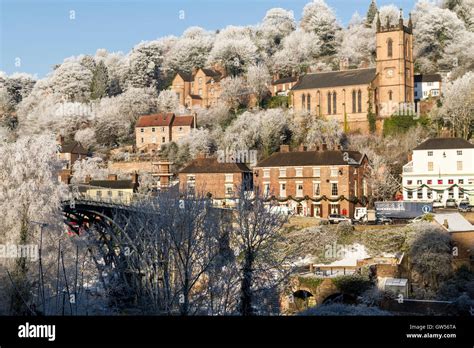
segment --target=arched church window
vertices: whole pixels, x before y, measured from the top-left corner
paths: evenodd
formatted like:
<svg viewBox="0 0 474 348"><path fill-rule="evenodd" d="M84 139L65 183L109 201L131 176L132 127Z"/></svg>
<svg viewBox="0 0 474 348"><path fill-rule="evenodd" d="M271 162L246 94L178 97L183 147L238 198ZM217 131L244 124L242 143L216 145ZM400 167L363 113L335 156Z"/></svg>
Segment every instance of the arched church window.
<svg viewBox="0 0 474 348"><path fill-rule="evenodd" d="M391 101L393 96L393 93L390 89L388 93L389 97L390 102Z"/></svg>
<svg viewBox="0 0 474 348"><path fill-rule="evenodd" d="M304 93L302 96L302 108L304 111L306 104L305 106L306 102L306 97Z"/></svg>
<svg viewBox="0 0 474 348"><path fill-rule="evenodd" d="M407 38L405 42L406 54L406 59L410 59L410 52L409 45L409 41Z"/></svg>
<svg viewBox="0 0 474 348"><path fill-rule="evenodd" d="M335 92L333 92L333 114L336 114L337 112L337 93Z"/></svg>
<svg viewBox="0 0 474 348"><path fill-rule="evenodd" d="M352 112L355 113L356 113L356 100L357 102L356 96L356 92L354 89L352 92Z"/></svg>
<svg viewBox="0 0 474 348"><path fill-rule="evenodd" d="M329 116L331 113L331 94L329 91L327 94L327 108L328 110L327 111Z"/></svg>
<svg viewBox="0 0 474 348"><path fill-rule="evenodd" d="M307 111L310 112L311 108L311 97L309 93L307 96Z"/></svg>
<svg viewBox="0 0 474 348"><path fill-rule="evenodd" d="M393 55L393 41L392 39L388 39L387 44L387 53L388 57L392 57Z"/></svg>
<svg viewBox="0 0 474 348"><path fill-rule="evenodd" d="M358 91L358 111L359 113L362 112L362 94L360 88Z"/></svg>

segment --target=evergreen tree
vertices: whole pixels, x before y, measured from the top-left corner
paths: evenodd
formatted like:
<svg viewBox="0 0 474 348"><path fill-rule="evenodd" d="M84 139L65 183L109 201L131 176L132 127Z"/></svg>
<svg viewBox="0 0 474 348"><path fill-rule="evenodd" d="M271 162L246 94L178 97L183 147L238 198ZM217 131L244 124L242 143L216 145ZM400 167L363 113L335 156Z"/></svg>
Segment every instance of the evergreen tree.
<svg viewBox="0 0 474 348"><path fill-rule="evenodd" d="M99 62L95 68L93 75L91 86L91 99L99 99L107 96L108 78L108 73L107 68L103 62Z"/></svg>
<svg viewBox="0 0 474 348"><path fill-rule="evenodd" d="M366 18L366 24L369 28L371 26L376 16L378 11L377 6L375 0L372 0L367 13Z"/></svg>

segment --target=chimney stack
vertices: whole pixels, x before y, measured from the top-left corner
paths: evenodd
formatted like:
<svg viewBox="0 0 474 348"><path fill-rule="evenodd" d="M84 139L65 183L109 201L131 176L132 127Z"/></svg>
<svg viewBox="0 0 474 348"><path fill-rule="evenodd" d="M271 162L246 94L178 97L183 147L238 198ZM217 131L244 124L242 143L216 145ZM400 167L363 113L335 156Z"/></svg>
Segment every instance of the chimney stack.
<svg viewBox="0 0 474 348"><path fill-rule="evenodd" d="M289 145L280 145L280 152L289 152L290 150L290 149Z"/></svg>
<svg viewBox="0 0 474 348"><path fill-rule="evenodd" d="M90 175L86 175L85 178L85 180L84 180L86 184L89 184L90 183L92 179Z"/></svg>
<svg viewBox="0 0 474 348"><path fill-rule="evenodd" d="M64 143L64 136L60 134L58 134L57 139L58 144L62 146Z"/></svg>
<svg viewBox="0 0 474 348"><path fill-rule="evenodd" d="M307 151L307 147L303 145L301 145L298 147L298 151L301 152Z"/></svg>
<svg viewBox="0 0 474 348"><path fill-rule="evenodd" d="M324 143L322 145L322 151L327 151L327 145L328 144Z"/></svg>

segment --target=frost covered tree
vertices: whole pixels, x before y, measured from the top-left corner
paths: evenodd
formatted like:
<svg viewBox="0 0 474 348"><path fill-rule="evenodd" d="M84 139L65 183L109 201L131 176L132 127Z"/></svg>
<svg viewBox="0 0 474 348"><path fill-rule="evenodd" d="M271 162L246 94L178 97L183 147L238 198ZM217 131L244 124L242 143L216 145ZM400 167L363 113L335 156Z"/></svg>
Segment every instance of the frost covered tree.
<svg viewBox="0 0 474 348"><path fill-rule="evenodd" d="M316 58L321 54L321 42L316 34L311 32L307 32L300 30L296 30L286 37L284 38L281 49L276 52L272 59L274 72L280 73L284 75L289 75L303 73L314 63Z"/></svg>
<svg viewBox="0 0 474 348"><path fill-rule="evenodd" d="M466 28L470 30L471 32L474 31L474 0L444 0L442 3L442 7L450 10L454 12L460 19L464 21Z"/></svg>
<svg viewBox="0 0 474 348"><path fill-rule="evenodd" d="M271 80L271 76L266 66L262 64L259 64L248 67L246 74L246 80L249 87L251 93L253 93L257 100L257 105L261 105L260 104L262 100L269 92L269 87Z"/></svg>
<svg viewBox="0 0 474 348"><path fill-rule="evenodd" d="M189 149L189 152L192 158L194 158L199 154L204 154L208 155L215 150L216 145L213 137L211 131L207 129L200 128L198 129L193 129L188 136L179 139L178 144L180 146L187 145Z"/></svg>
<svg viewBox="0 0 474 348"><path fill-rule="evenodd" d="M241 105L246 105L249 100L249 96L250 92L245 80L241 77L238 76L234 77L230 76L221 80L220 84L221 86L221 93L220 97L229 107L233 109L237 109Z"/></svg>
<svg viewBox="0 0 474 348"><path fill-rule="evenodd" d="M225 68L228 74L233 75L238 75L245 71L248 66L254 64L258 61L259 57L257 46L252 39L253 32L248 28L229 26L220 32L216 37L215 42L208 59L208 64L211 65L217 63Z"/></svg>
<svg viewBox="0 0 474 348"><path fill-rule="evenodd" d="M151 87L158 88L162 88L165 86L160 86L160 81L162 77L162 66L165 55L172 49L177 39L173 37L165 37L155 41L142 42L134 47L128 55L127 59L129 63L127 76L128 86L138 88Z"/></svg>
<svg viewBox="0 0 474 348"><path fill-rule="evenodd" d="M443 9L428 1L421 1L417 3L412 15L414 27L416 34L414 37L415 41L414 48L415 46L414 54L417 59L424 58L433 63L430 71L420 71L423 73L437 71L438 67L438 61L442 59L446 61L450 59L452 63L458 58L455 56L447 56L446 47L454 40L458 37L462 37L466 30L463 22L458 18L456 14L447 9Z"/></svg>
<svg viewBox="0 0 474 348"><path fill-rule="evenodd" d="M442 97L442 106L437 113L437 117L441 119L450 126L456 136L468 139L471 137L474 124L474 72L468 72L463 76L447 84L444 89Z"/></svg>
<svg viewBox="0 0 474 348"><path fill-rule="evenodd" d="M343 132L340 126L336 120L326 120L321 118L317 118L311 121L305 137L304 144L309 147L321 146L324 144L326 144L328 148L335 148L342 143L343 137Z"/></svg>
<svg viewBox="0 0 474 348"><path fill-rule="evenodd" d="M374 31L371 27L367 27L366 23L362 17L356 12L352 17L350 21L347 29L343 30L341 45L338 54L341 59L349 59L350 65L357 65L365 60L373 61L375 53L376 43Z"/></svg>
<svg viewBox="0 0 474 348"><path fill-rule="evenodd" d="M157 105L158 111L165 112L177 112L177 111L179 107L179 101L176 92L175 92L171 90L164 90L159 93L157 100Z"/></svg>
<svg viewBox="0 0 474 348"><path fill-rule="evenodd" d="M326 4L324 0L314 0L304 6L300 27L307 32L315 33L321 44L321 55L328 56L336 53L337 47L336 35L340 28L333 10Z"/></svg>
<svg viewBox="0 0 474 348"><path fill-rule="evenodd" d="M257 34L263 43L261 43L267 54L272 55L280 46L284 38L297 28L293 12L280 8L272 8L266 12L265 16L257 31Z"/></svg>
<svg viewBox="0 0 474 348"><path fill-rule="evenodd" d="M38 243L37 232L34 223L50 224L51 229L61 223L61 215L60 202L65 196L64 186L57 181L57 171L61 168L56 156L57 147L54 136L42 135L32 137L23 137L12 143L6 143L0 144L0 208L2 212L2 218L0 222L0 237L2 244L10 243L22 245ZM12 275L12 309L15 314L27 312L26 305L30 303L31 290L33 285L29 276L31 260L24 257L17 258L14 265L8 265Z"/></svg>
<svg viewBox="0 0 474 348"><path fill-rule="evenodd" d="M90 148L96 144L96 134L94 129L90 127L88 128L80 129L76 132L74 136L74 140L80 143L86 148Z"/></svg>
<svg viewBox="0 0 474 348"><path fill-rule="evenodd" d="M87 68L76 60L72 59L66 59L52 74L50 84L54 92L68 101L77 102L89 101L91 92L90 90L93 77L93 73Z"/></svg>
<svg viewBox="0 0 474 348"><path fill-rule="evenodd" d="M36 82L36 78L30 74L22 73L14 73L9 76L0 77L0 88L5 88L12 102L16 105L20 103L20 102L30 94Z"/></svg>
<svg viewBox="0 0 474 348"><path fill-rule="evenodd" d="M108 175L108 171L106 165L103 160L99 157L87 157L86 159L79 160L74 163L72 168L73 176L71 180L72 183L84 183L87 176L88 176L92 179L97 180L105 179Z"/></svg>
<svg viewBox="0 0 474 348"><path fill-rule="evenodd" d="M190 27L183 33L182 37L177 40L176 43L166 55L165 59L163 64L165 68L170 70L175 73L178 72L184 72L191 73L194 68L204 68L214 42L214 35L199 27Z"/></svg>
<svg viewBox="0 0 474 348"><path fill-rule="evenodd" d="M382 26L386 26L388 21L391 25L393 25L397 24L399 20L400 14L400 9L396 6L392 4L388 5L386 5L381 7L379 10L378 18L379 18L382 25ZM377 22L377 16L376 16L372 23L372 26L375 30Z"/></svg>

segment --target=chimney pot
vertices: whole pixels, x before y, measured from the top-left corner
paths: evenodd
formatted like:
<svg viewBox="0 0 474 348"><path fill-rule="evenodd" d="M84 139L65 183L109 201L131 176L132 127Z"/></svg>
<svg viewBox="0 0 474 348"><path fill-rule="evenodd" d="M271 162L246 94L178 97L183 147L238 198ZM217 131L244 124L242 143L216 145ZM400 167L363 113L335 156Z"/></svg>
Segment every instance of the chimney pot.
<svg viewBox="0 0 474 348"><path fill-rule="evenodd" d="M289 145L280 145L280 152L289 152L290 148Z"/></svg>

